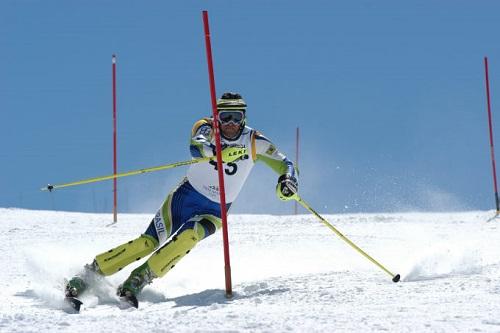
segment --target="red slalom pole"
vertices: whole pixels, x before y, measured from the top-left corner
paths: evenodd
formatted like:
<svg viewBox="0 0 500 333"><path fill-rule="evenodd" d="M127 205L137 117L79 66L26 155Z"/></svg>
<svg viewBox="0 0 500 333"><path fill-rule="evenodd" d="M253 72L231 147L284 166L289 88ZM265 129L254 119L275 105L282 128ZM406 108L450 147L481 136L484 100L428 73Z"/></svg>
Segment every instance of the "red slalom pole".
<svg viewBox="0 0 500 333"><path fill-rule="evenodd" d="M296 130L296 159L295 164L298 169L299 157L299 127L297 127ZM299 202L295 201L294 206L294 214L297 215L298 211L298 203Z"/></svg>
<svg viewBox="0 0 500 333"><path fill-rule="evenodd" d="M498 192L497 187L496 164L494 152L494 142L493 137L492 118L491 112L490 93L489 84L488 65L488 61L487 57L484 57L486 90L487 102L488 119L489 129L490 149L490 153L492 162L492 166L494 186L495 199L497 215L500 214L500 209Z"/></svg>
<svg viewBox="0 0 500 333"><path fill-rule="evenodd" d="M116 55L112 54L112 84L113 106L113 171L115 176L117 173L117 121L116 112L117 111L116 104L116 67ZM113 178L113 222L117 223L117 178Z"/></svg>
<svg viewBox="0 0 500 333"><path fill-rule="evenodd" d="M225 276L226 298L232 298L232 289L231 274L229 250L228 232L225 195L224 177L221 152L221 146L220 131L218 121L218 113L216 99L216 95L214 73L212 56L210 35L208 17L208 13L206 10L202 12L204 27L207 60L212 108L214 121L213 125L216 142L216 148L217 166L219 182L222 226L224 252L225 270Z"/></svg>

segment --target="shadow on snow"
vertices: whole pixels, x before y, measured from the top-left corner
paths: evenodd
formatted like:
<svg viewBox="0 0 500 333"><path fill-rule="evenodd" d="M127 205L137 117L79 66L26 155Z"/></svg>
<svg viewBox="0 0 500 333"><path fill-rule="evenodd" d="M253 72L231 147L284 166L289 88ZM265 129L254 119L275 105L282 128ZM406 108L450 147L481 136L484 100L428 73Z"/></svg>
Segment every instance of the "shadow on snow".
<svg viewBox="0 0 500 333"><path fill-rule="evenodd" d="M288 292L290 288L282 288L278 289L269 289L259 290L249 294L242 294L238 292L234 292L232 298L226 298L224 289L210 289L198 293L180 296L175 298L167 299L171 301L175 303L175 307L181 307L186 306L197 307L210 306L214 304L229 304L236 301L262 296L270 296L283 293Z"/></svg>

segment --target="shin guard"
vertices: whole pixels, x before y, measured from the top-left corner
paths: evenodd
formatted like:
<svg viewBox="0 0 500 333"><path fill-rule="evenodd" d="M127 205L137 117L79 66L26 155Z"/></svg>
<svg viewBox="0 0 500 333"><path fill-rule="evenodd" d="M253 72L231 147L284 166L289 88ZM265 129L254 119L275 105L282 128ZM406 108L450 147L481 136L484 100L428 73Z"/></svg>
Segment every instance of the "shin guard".
<svg viewBox="0 0 500 333"><path fill-rule="evenodd" d="M186 229L178 235L173 237L173 239L167 243L149 258L147 262L152 272L158 277L163 277L170 269L174 267L176 263L196 245L200 238L196 231L192 229Z"/></svg>
<svg viewBox="0 0 500 333"><path fill-rule="evenodd" d="M158 246L158 241L152 237L146 235L142 235L138 238L128 242L101 254L97 255L95 259L103 275L110 275L117 272L129 264L140 259L154 251Z"/></svg>

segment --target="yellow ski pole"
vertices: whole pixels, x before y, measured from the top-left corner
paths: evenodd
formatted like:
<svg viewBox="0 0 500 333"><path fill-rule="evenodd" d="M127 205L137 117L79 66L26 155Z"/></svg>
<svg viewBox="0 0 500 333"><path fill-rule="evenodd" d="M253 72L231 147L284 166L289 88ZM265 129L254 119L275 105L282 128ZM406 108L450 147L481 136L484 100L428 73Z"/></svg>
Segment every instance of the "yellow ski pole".
<svg viewBox="0 0 500 333"><path fill-rule="evenodd" d="M202 162L208 161L216 157L204 157L202 158L194 159L186 161L177 162L148 168L141 169L110 175L98 177L91 178L67 183L55 185L49 185L40 189L43 191L51 191L57 189L73 186L81 185L91 183L98 182L111 179L135 175L157 171L164 170L186 165L194 164Z"/></svg>
<svg viewBox="0 0 500 333"><path fill-rule="evenodd" d="M365 252L355 244L351 241L339 231L331 224L318 213L299 196L297 196L295 200L311 213L316 216L319 220L353 248L392 277L392 282L398 282L400 279L400 275L398 274L395 275L392 273L377 261Z"/></svg>

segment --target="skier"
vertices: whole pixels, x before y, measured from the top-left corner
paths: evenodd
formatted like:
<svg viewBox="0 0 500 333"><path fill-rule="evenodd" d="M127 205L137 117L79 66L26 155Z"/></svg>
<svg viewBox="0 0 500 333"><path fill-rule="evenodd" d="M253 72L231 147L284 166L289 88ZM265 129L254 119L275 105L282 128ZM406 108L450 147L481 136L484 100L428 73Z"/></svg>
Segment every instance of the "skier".
<svg viewBox="0 0 500 333"><path fill-rule="evenodd" d="M131 272L130 276L118 288L117 293L120 298L138 308L137 294L155 278L162 277L185 255L200 241L214 233L221 227L220 202L218 180L217 163L213 160L207 163L192 164L188 170L187 175L175 189L169 194L144 233L137 238L96 256L92 263L85 266L82 272L66 283L65 298L76 300L90 286L104 276L113 274L130 264L153 253L143 264ZM225 176L225 191L228 210L236 198L256 161L262 161L279 174L276 190L278 198L285 201L296 198L298 186L295 167L264 135L246 125L246 104L239 93L224 93L217 102L222 149L222 157ZM194 124L191 137L190 150L193 158L215 156L215 138L213 134L213 118L203 118Z"/></svg>

